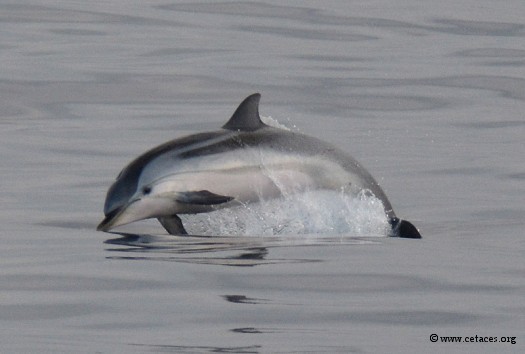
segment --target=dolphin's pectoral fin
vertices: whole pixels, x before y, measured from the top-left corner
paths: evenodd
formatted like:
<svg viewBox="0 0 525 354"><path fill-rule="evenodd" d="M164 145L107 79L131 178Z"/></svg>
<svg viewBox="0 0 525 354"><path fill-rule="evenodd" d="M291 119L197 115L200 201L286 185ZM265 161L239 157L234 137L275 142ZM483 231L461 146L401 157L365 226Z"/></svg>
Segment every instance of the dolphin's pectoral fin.
<svg viewBox="0 0 525 354"><path fill-rule="evenodd" d="M179 193L176 198L177 202L186 204L205 205L211 205L222 204L230 201L234 199L233 197L220 195L211 192L206 190L202 190L200 191L191 191Z"/></svg>
<svg viewBox="0 0 525 354"><path fill-rule="evenodd" d="M405 238L409 238L418 239L422 238L422 237L418 230L413 224L408 221L404 220L394 217L389 221L392 226L392 236L396 237Z"/></svg>
<svg viewBox="0 0 525 354"><path fill-rule="evenodd" d="M177 215L173 215L169 216L159 217L158 220L168 233L172 235L186 235L188 234L186 230L185 230L181 220Z"/></svg>

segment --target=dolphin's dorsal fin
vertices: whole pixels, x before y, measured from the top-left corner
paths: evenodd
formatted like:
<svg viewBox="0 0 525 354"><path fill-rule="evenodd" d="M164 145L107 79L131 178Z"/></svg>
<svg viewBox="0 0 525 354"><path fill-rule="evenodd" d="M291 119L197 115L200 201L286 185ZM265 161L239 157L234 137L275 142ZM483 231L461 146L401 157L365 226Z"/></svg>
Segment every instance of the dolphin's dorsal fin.
<svg viewBox="0 0 525 354"><path fill-rule="evenodd" d="M230 130L247 131L254 131L261 128L266 126L261 120L259 115L259 111L258 107L261 96L258 92L247 97L238 107L232 116L225 125L222 126L222 128Z"/></svg>

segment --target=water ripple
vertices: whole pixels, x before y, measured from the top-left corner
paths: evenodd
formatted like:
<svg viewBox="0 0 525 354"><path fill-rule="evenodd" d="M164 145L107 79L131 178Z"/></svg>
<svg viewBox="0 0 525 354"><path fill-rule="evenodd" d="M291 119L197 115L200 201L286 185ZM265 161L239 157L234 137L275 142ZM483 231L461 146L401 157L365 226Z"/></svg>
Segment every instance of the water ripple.
<svg viewBox="0 0 525 354"><path fill-rule="evenodd" d="M111 245L126 246L122 247L108 248L107 251L114 253L107 259L148 260L176 262L199 264L208 264L229 266L248 267L271 264L292 263L304 263L321 262L321 259L291 258L284 259L271 257L269 250L276 247L323 245L350 245L373 244L379 242L363 237L347 237L321 238L297 236L273 237L241 237L234 236L230 237L212 236L172 236L120 233L114 232L119 238L108 239L105 243Z"/></svg>

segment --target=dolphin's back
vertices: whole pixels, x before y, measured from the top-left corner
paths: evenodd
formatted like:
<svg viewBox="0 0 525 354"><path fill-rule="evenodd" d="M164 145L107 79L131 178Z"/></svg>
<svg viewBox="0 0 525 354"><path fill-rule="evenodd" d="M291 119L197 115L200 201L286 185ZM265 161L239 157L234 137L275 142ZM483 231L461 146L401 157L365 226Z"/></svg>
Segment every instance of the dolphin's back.
<svg viewBox="0 0 525 354"><path fill-rule="evenodd" d="M385 212L390 219L396 217L385 193L370 173L348 154L330 144L309 136L276 128L266 126L254 131L232 131L224 129L210 132L195 134L167 142L144 153L131 162L128 166L124 168L108 191L104 209L106 215L123 206L138 189L159 179L169 175L185 172L194 168L194 162L205 157L210 163L215 162L220 165L224 162L220 159L232 158L247 159L241 163L252 164L261 164L265 162L253 160L253 150L264 153L280 154L284 157L289 156L294 156L299 159L304 158L314 158L322 161L335 163L348 173L348 184L353 184L362 189L368 190L384 203Z"/></svg>
<svg viewBox="0 0 525 354"><path fill-rule="evenodd" d="M332 145L315 138L306 135L268 126L265 126L254 131L231 131L225 129L213 132L191 135L187 137L174 140L149 151L132 162L124 172L126 178L133 179L137 188L169 175L194 171L204 167L208 170L225 167L230 161L235 161L244 166L251 166L271 169L271 163L279 164L280 160L288 162L291 158L304 163L308 160L318 161L320 166L327 163L334 164L346 172L347 180L343 181L344 185L353 185L361 189L368 190L383 202L386 214L390 219L395 216L388 198L371 174L364 168L350 155ZM312 175L330 174L332 172L327 170ZM273 159L267 158L270 155Z"/></svg>

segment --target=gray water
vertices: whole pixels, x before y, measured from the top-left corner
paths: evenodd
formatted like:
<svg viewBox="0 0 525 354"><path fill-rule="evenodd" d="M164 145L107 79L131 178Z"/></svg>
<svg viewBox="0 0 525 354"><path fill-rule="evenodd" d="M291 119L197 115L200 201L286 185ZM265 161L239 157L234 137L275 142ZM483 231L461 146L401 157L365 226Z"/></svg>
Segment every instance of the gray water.
<svg viewBox="0 0 525 354"><path fill-rule="evenodd" d="M236 353L523 352L525 340L525 264L524 260L525 130L525 4L521 1L308 1L222 2L114 1L110 2L22 1L0 1L0 151L1 155L0 340L2 353ZM168 237L154 221L130 225L124 235L96 232L107 188L125 164L147 149L170 139L221 126L244 97L254 92L262 92L261 113L351 152L381 183L398 215L413 222L422 231L422 241L349 235L190 237ZM432 343L429 335L448 336L515 337L515 343Z"/></svg>

